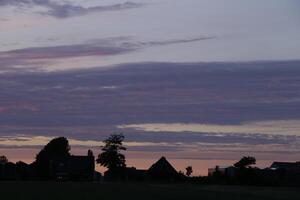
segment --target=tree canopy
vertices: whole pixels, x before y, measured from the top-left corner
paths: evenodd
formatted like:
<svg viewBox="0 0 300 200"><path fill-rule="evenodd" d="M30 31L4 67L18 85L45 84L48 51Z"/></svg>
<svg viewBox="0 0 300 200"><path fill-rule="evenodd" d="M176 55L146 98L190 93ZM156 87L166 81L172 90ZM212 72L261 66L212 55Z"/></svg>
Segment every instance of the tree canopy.
<svg viewBox="0 0 300 200"><path fill-rule="evenodd" d="M44 177L45 178L49 177L50 172L49 171L49 163L53 160L61 158L65 158L69 156L70 156L70 148L68 140L64 137L57 137L59 138L55 138L48 143L37 155L36 158L36 164L38 172L40 177Z"/></svg>
<svg viewBox="0 0 300 200"><path fill-rule="evenodd" d="M37 161L43 159L50 159L54 157L63 157L68 156L70 155L69 150L70 152L70 148L68 140L64 137L53 138L37 155L36 158Z"/></svg>
<svg viewBox="0 0 300 200"><path fill-rule="evenodd" d="M111 136L103 141L105 145L103 146L102 150L103 152L98 155L97 162L98 163L102 166L106 167L111 171L126 167L125 161L126 163L125 157L121 152L121 151L125 151L126 149L123 145L124 138L125 138L123 134L112 134Z"/></svg>
<svg viewBox="0 0 300 200"><path fill-rule="evenodd" d="M255 157L248 156L246 157L244 156L241 160L234 164L235 167L240 168L245 168L250 166L256 164L256 160Z"/></svg>

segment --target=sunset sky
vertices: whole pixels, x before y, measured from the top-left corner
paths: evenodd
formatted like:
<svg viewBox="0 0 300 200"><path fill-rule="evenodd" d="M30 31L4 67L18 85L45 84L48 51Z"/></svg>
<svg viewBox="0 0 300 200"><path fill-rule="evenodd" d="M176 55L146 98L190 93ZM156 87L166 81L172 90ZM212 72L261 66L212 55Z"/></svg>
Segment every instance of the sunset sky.
<svg viewBox="0 0 300 200"><path fill-rule="evenodd" d="M116 132L123 132L126 138L128 164L146 168L162 155L166 155L178 169L182 170L188 165L192 164L197 175L207 173L207 168L217 164L228 165L245 155L251 155L257 157L259 166L265 167L275 160L282 161L299 161L300 150L300 2L295 0L96 0L0 0L0 155L4 154L14 161L22 159L28 162L33 160L37 151L51 139L57 136L66 136L72 146L72 153L85 154L90 147L97 155L100 151L101 141L110 134Z"/></svg>

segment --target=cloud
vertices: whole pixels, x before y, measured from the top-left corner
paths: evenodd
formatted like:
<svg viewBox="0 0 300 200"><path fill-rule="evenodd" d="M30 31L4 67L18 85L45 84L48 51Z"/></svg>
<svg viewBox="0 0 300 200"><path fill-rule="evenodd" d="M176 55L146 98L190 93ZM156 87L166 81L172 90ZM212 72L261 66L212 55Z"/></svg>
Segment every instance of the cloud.
<svg viewBox="0 0 300 200"><path fill-rule="evenodd" d="M39 66L44 66L53 61L60 59L65 62L67 58L75 58L97 56L97 57L112 56L128 53L150 47L170 45L184 43L198 42L203 40L207 40L215 38L210 36L199 36L194 38L182 39L163 40L151 41L147 41L143 42L135 41L130 37L119 37L100 39L91 40L81 43L77 44L73 44L52 46L32 47L20 49L11 50L7 51L0 51L0 65L1 69L0 72L5 73L8 71L21 70L27 70L31 71L38 70ZM71 65L74 65L73 61Z"/></svg>
<svg viewBox="0 0 300 200"><path fill-rule="evenodd" d="M11 147L16 147L31 148L35 147L40 148L40 147L45 145L51 140L55 138L53 135L52 137L46 136L36 136L24 135L21 135L17 136L10 136L2 137L0 135L0 147L4 148ZM69 142L71 146L78 147L100 147L104 145L105 144L101 141L95 140L84 140L68 138ZM173 147L174 145L175 144L171 144L160 142L162 143L144 142L138 142L132 141L130 142L124 142L124 145L130 148L155 147Z"/></svg>
<svg viewBox="0 0 300 200"><path fill-rule="evenodd" d="M198 36L200 37L196 37L184 39L174 39L162 41L154 41L144 42L140 42L137 44L144 46L162 46L176 44L187 43L196 42L200 41L205 40L215 39L217 37L213 36Z"/></svg>
<svg viewBox="0 0 300 200"><path fill-rule="evenodd" d="M113 11L137 8L143 5L142 4L130 2L126 2L124 3L116 4L104 6L97 6L88 8L80 7L82 6L62 5L57 5L51 6L49 11L44 14L46 14L59 18L63 18L76 16L83 15L91 13L98 12Z"/></svg>
<svg viewBox="0 0 300 200"><path fill-rule="evenodd" d="M130 37L119 37L103 39L93 40L88 41L80 44L60 45L56 46L36 47L32 47L26 48L7 51L0 51L0 59L8 59L10 58L22 60L23 59L41 59L62 58L71 57L92 56L96 56L115 55L128 52L133 51L150 46L160 46L176 44L196 42L211 39L215 37L202 36L198 37L187 39L177 39L162 41L136 42L130 40Z"/></svg>
<svg viewBox="0 0 300 200"><path fill-rule="evenodd" d="M123 129L134 129L139 131L152 132L168 132L187 133L191 132L200 133L209 133L220 134L221 137L227 134L258 134L279 135L300 136L300 120L279 120L277 121L271 121L249 122L245 122L240 125L229 125L207 124L187 124L179 123L165 124L161 123L147 124L139 124L123 125L119 125L118 128Z"/></svg>
<svg viewBox="0 0 300 200"><path fill-rule="evenodd" d="M58 59L62 59L78 57L83 57L96 56L100 57L117 55L130 52L131 51L137 50L137 47L130 46L132 47L122 45L122 41L126 39L117 37L118 38L113 38L103 39L95 41L88 41L83 43L77 44L64 45L37 47L32 47L20 49L11 50L7 51L0 51L0 72L4 73L8 72L24 70L31 71L38 70L39 67Z"/></svg>
<svg viewBox="0 0 300 200"><path fill-rule="evenodd" d="M0 21L7 22L5 21L9 21L10 20L6 18L2 18L1 16Z"/></svg>
<svg viewBox="0 0 300 200"><path fill-rule="evenodd" d="M300 78L299 61L287 62L224 63L146 63L126 64L116 67L101 69L88 69L75 71L64 71L52 73L32 73L22 74L16 73L0 75L0 137L23 135L30 138L42 136L51 138L57 135L62 135L76 141L71 143L77 146L97 145L111 133L121 131L126 135L126 142L130 143L130 150L142 152L165 152L172 151L177 153L186 152L187 156L198 158L225 155L238 158L245 153L264 154L265 158L280 154L281 158L292 155L299 155L300 139L298 132L300 115L297 109L300 104L299 98ZM128 128L124 129L116 128L121 124L151 124L149 130ZM24 143L20 137L11 141L11 148ZM10 148L6 145L9 141L2 141L2 147ZM37 144L34 148L38 150L45 142ZM27 147L31 146L34 141L30 139ZM158 122L164 126L156 126ZM153 123L157 129L152 128Z"/></svg>
<svg viewBox="0 0 300 200"><path fill-rule="evenodd" d="M114 55L126 52L132 50L132 49L120 47L109 46L105 46L94 44L75 44L73 45L64 45L49 47L37 47L27 48L9 51L4 52L0 52L0 56L3 58L7 58L28 59L43 59L62 58L70 57L93 56L97 56Z"/></svg>
<svg viewBox="0 0 300 200"><path fill-rule="evenodd" d="M195 142L216 143L234 143L255 145L260 144L288 144L298 139L294 135L298 135L300 114L297 109L300 104L300 75L299 62L261 62L257 63L146 63L126 64L115 67L73 70L48 73L13 73L0 75L0 135L28 134L37 135L61 135L82 140L86 139L95 140L104 139L107 134L116 131L123 131L126 135L126 141L153 142L182 142L191 143ZM151 124L148 131L132 129L117 129L120 124L131 125ZM158 122L164 125L156 132L151 125L156 126Z"/></svg>
<svg viewBox="0 0 300 200"><path fill-rule="evenodd" d="M40 6L44 7L48 9L49 10L45 12L41 12L41 14L45 15L49 15L58 18L64 18L78 16L96 12L115 11L128 9L137 8L144 5L144 4L132 2L128 2L109 5L102 6L88 7L83 7L78 5L66 4L59 4L55 2L48 0L0 0L0 6L12 6L25 7Z"/></svg>

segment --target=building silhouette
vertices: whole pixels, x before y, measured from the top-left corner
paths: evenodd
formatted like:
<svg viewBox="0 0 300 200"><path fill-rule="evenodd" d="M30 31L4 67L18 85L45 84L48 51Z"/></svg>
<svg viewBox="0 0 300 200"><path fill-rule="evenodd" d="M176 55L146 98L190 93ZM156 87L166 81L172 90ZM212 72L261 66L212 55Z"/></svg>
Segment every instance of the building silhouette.
<svg viewBox="0 0 300 200"><path fill-rule="evenodd" d="M178 179L179 175L179 174L173 166L169 163L165 157L161 157L158 161L151 166L147 171L147 175L152 179L165 180L174 180Z"/></svg>

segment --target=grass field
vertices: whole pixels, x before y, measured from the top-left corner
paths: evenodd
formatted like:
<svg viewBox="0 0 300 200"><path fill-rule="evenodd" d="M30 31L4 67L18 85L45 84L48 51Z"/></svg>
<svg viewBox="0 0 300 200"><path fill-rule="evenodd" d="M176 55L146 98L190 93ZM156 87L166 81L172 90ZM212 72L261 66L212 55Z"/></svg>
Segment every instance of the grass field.
<svg viewBox="0 0 300 200"><path fill-rule="evenodd" d="M135 183L75 183L39 182L0 182L0 198L10 200L18 199L19 200L33 200L37 199L42 200L62 200L71 199L75 200L79 199L83 200L84 199L91 200L95 199L99 200L122 199L158 200L162 199L165 200L169 199L180 200L198 199L205 200L263 200L275 199L282 200L286 199L293 200L300 199L300 188L282 188L260 187L225 186L210 186L182 184L157 184Z"/></svg>

